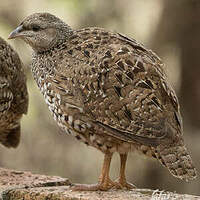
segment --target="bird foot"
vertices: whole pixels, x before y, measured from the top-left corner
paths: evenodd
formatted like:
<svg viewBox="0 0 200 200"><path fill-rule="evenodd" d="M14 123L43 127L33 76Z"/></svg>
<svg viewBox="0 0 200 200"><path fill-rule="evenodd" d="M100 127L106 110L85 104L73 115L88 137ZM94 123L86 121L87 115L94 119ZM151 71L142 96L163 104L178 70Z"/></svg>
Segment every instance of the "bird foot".
<svg viewBox="0 0 200 200"><path fill-rule="evenodd" d="M113 181L109 179L107 182L94 184L88 185L90 184L76 184L72 186L71 187L72 191L106 191L110 189L125 189L129 190L137 188L136 187L136 186L132 184L125 181L122 181L118 180L114 182Z"/></svg>
<svg viewBox="0 0 200 200"><path fill-rule="evenodd" d="M72 191L106 191L112 188L115 188L116 187L116 183L109 179L103 182L100 182L96 184L90 184L92 185L86 184L76 184L72 186L71 187Z"/></svg>
<svg viewBox="0 0 200 200"><path fill-rule="evenodd" d="M125 189L129 190L137 188L136 187L136 186L130 183L125 180L116 180L114 183L115 186L113 187L116 189Z"/></svg>

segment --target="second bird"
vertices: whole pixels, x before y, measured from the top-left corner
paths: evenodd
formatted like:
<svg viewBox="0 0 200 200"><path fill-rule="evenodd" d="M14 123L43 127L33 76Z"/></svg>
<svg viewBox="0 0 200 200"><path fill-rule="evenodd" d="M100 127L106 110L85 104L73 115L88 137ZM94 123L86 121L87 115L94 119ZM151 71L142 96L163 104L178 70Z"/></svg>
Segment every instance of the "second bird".
<svg viewBox="0 0 200 200"><path fill-rule="evenodd" d="M34 51L32 63L31 67L34 78L43 95L48 106L59 126L63 128L65 132L75 137L86 144L95 147L105 154L102 172L98 183L94 185L75 185L74 190L107 190L111 188L133 188L134 186L126 181L125 174L125 167L128 153L135 150L143 153L160 161L171 173L175 177L188 181L196 178L196 172L191 159L184 145L182 127L182 121L178 101L174 92L166 78L161 60L152 52L134 40L118 33L114 33L100 28L87 28L79 30L73 30L68 25L58 18L48 13L36 13L27 17L10 35L10 39L15 38L21 38L32 47ZM116 182L110 180L109 175L110 164L112 156L115 151L119 153L121 158L120 177Z"/></svg>
<svg viewBox="0 0 200 200"><path fill-rule="evenodd" d="M16 148L20 141L21 128L20 123L23 114L26 114L28 109L28 95L26 83L26 77L24 72L23 65L17 53L5 40L0 37L0 143L9 148L11 147Z"/></svg>

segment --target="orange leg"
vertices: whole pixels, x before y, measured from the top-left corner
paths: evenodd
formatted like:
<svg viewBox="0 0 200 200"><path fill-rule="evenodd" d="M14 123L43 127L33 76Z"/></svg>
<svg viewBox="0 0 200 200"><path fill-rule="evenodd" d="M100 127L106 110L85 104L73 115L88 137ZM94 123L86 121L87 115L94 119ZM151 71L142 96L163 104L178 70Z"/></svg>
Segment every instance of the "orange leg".
<svg viewBox="0 0 200 200"><path fill-rule="evenodd" d="M77 184L74 186L72 186L72 190L77 191L94 191L101 190L105 191L110 189L111 188L115 186L115 183L111 181L109 177L109 173L110 165L112 157L112 153L106 153L104 157L104 161L102 170L101 174L99 178L99 182L97 184L89 185L81 184Z"/></svg>
<svg viewBox="0 0 200 200"><path fill-rule="evenodd" d="M128 189L132 189L137 188L132 184L128 183L126 180L125 171L127 158L127 154L120 154L120 163L121 161L120 168L120 175L119 179L115 182L115 188L120 189L124 189L124 188Z"/></svg>

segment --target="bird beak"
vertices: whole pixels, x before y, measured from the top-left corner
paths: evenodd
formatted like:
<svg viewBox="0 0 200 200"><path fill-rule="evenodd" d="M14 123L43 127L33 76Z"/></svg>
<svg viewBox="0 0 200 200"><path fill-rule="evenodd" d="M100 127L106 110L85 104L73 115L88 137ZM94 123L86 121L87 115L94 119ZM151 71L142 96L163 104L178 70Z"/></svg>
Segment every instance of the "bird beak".
<svg viewBox="0 0 200 200"><path fill-rule="evenodd" d="M20 26L18 26L15 30L11 32L8 38L9 39L13 39L24 35L22 33L23 28L21 24Z"/></svg>

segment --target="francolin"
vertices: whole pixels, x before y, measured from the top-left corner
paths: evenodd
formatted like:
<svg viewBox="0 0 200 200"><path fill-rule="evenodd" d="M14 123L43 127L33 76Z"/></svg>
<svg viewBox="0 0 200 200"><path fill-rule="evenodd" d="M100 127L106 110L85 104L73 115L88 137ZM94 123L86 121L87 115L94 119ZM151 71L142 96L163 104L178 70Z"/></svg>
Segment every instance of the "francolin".
<svg viewBox="0 0 200 200"><path fill-rule="evenodd" d="M179 105L176 95L167 79L163 68L163 64L158 56L133 39L118 33L111 32L103 29L94 27L75 30L54 15L47 13L36 13L25 18L19 26L10 34L9 39L20 38L30 45L34 51L32 59L32 63L31 67L34 78L54 118L60 127L68 134L83 142L87 145L92 146L103 152L105 156L102 171L98 183L94 185L74 185L73 190L107 190L111 188L133 188L134 186L126 181L125 174L125 167L128 153L135 150L154 158L160 161L170 172L175 177L188 181L196 178L196 171L194 167L190 156L184 144L183 137L182 122ZM109 177L109 169L112 156L115 151L119 153L121 161L120 174L118 181L114 182Z"/></svg>

